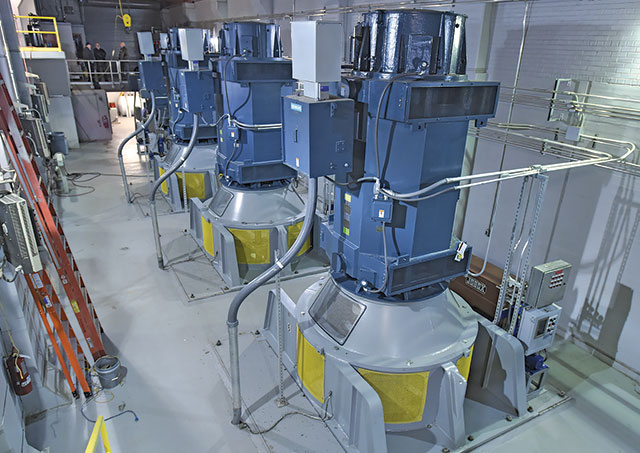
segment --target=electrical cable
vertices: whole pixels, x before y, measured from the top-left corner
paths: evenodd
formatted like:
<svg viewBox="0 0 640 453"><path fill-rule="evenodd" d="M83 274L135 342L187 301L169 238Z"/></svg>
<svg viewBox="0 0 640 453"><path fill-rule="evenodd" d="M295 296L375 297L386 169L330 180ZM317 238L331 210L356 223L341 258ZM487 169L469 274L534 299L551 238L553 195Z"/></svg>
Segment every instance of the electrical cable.
<svg viewBox="0 0 640 453"><path fill-rule="evenodd" d="M315 415L300 411L292 411L288 412L283 415L275 422L267 428L260 430L253 428L245 422L241 423L240 429L247 429L251 434L256 435L266 434L276 428L278 424L288 417L294 415L298 415L306 417L313 420L324 421L329 420L333 417L328 415L328 406L332 396L331 390L328 395L327 400L324 405L324 415L322 416Z"/></svg>
<svg viewBox="0 0 640 453"><path fill-rule="evenodd" d="M172 135L175 135L175 125L183 118L184 114L184 110L180 109L179 110L179 114L175 120L172 123L170 128Z"/></svg>
<svg viewBox="0 0 640 453"><path fill-rule="evenodd" d="M81 415L88 421L95 424L97 420L93 420L88 417L84 412L88 404L92 401L96 403L105 404L111 402L114 398L113 392L106 390L100 386L96 386L91 389L96 392L92 395L83 402L80 409ZM134 421L138 422L139 418L136 413L132 410L126 410L104 419L105 422L118 417L127 413L131 413L134 417ZM104 401L98 401L97 398L102 393L111 393L111 398ZM95 370L95 364L88 369L88 371L91 376L97 376L97 372ZM120 381L120 385L122 385L123 381ZM116 358L115 356L109 356Z"/></svg>
<svg viewBox="0 0 640 453"><path fill-rule="evenodd" d="M484 257L483 265L478 273L476 273L469 271L468 274L473 277L478 277L482 275L485 271L487 266L490 248L493 235L493 225L495 220L495 216L491 221L489 227L489 233L487 245ZM501 188L499 185L496 192L496 199L499 199Z"/></svg>
<svg viewBox="0 0 640 453"><path fill-rule="evenodd" d="M248 86L248 92L247 97L244 102L231 113L231 117L235 117L236 113L246 105L249 101L251 97L252 91L252 86L250 83Z"/></svg>
<svg viewBox="0 0 640 453"><path fill-rule="evenodd" d="M371 177L367 177L359 178L358 180L345 183L339 182L337 181L333 178L328 176L324 176L325 179L336 185L346 187L353 185L360 184L366 182L376 182L378 178Z"/></svg>
<svg viewBox="0 0 640 453"><path fill-rule="evenodd" d="M19 354L20 353L19 349L16 344L12 335L10 327L8 323L8 318L1 298L0 301L0 310L2 311L4 323L5 323L7 333L11 342L13 347L18 353ZM4 268L4 263L6 259L6 255L3 259L2 268ZM3 269L2 271L3 275L4 275Z"/></svg>
<svg viewBox="0 0 640 453"><path fill-rule="evenodd" d="M239 149L243 146L236 141L234 144L234 148L232 153L230 157L226 160L223 175L226 180L227 176L228 168L230 164L230 163L235 157Z"/></svg>
<svg viewBox="0 0 640 453"><path fill-rule="evenodd" d="M241 106L236 108L232 113L228 91L227 68L232 59L243 56L241 55L231 55L226 61L223 70L223 82L229 122L229 124L233 124L242 129L256 131L267 130L282 129L282 123L260 124L248 124L241 122L234 118L235 113L247 103L250 97L245 100Z"/></svg>
<svg viewBox="0 0 640 453"><path fill-rule="evenodd" d="M386 94L394 82L403 78L419 76L421 73L408 73L397 75L389 79L382 92L378 103L375 122L374 135L374 146L376 162L377 176L378 180L382 179L380 164L379 151L379 124L383 101Z"/></svg>
<svg viewBox="0 0 640 453"><path fill-rule="evenodd" d="M91 423L96 423L97 420L94 420L90 418L85 414L85 410L87 406L91 401L95 400L99 394L105 390L101 387L95 394L85 400L82 404L80 410L81 414L85 419ZM134 417L134 419L137 423L139 421L139 417L137 415L133 410L127 409L116 414L112 416L104 418L104 422L114 419L123 415L127 413L131 413Z"/></svg>
<svg viewBox="0 0 640 453"><path fill-rule="evenodd" d="M231 55L226 61L223 70L223 78L224 84L225 96L227 107L227 111L230 116L232 112L230 105L230 102L228 94L227 70L227 68L231 60L237 57L240 57L240 55Z"/></svg>
<svg viewBox="0 0 640 453"><path fill-rule="evenodd" d="M387 247L386 228L387 222L382 222L383 247L384 255L384 272L385 270L383 281L378 289L369 289L364 286L362 288L366 293L373 294L381 293L385 288L387 284L389 272L388 269L388 256Z"/></svg>

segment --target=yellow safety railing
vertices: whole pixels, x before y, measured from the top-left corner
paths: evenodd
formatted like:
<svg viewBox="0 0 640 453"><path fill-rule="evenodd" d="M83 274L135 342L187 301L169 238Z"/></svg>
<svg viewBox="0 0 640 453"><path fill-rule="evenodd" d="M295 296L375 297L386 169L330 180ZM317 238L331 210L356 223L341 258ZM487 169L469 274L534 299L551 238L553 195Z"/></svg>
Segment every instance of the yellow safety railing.
<svg viewBox="0 0 640 453"><path fill-rule="evenodd" d="M56 41L56 47L38 46L26 46L20 47L21 51L31 52L38 51L62 51L58 30L57 21L55 17L39 16L16 16L13 18L20 19L26 19L45 20L52 21L54 30L53 31L33 30L16 30L17 33L23 35L25 44L27 42L26 35L55 35Z"/></svg>
<svg viewBox="0 0 640 453"><path fill-rule="evenodd" d="M84 453L94 453L97 447L98 435L100 434L103 444L105 453L110 453L112 452L109 441L106 428L105 422L103 416L99 416L95 424L89 441L86 449Z"/></svg>

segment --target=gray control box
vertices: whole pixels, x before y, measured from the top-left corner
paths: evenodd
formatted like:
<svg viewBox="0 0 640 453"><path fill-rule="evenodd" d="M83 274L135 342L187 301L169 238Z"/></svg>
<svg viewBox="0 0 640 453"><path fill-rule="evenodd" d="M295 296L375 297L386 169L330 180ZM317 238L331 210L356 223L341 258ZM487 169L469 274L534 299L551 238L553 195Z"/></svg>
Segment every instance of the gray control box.
<svg viewBox="0 0 640 453"><path fill-rule="evenodd" d="M557 324L562 308L554 304L541 308L525 307L522 312L519 323L517 337L523 344L525 348L525 355L532 354L548 348L553 344L554 337L557 330Z"/></svg>
<svg viewBox="0 0 640 453"><path fill-rule="evenodd" d="M26 201L17 195L11 193L0 197L0 236L3 248L8 261L16 267L21 265L25 274L41 271L43 269L32 221L29 214Z"/></svg>
<svg viewBox="0 0 640 453"><path fill-rule="evenodd" d="M561 300L564 296L569 275L572 265L562 260L558 260L536 266L532 270L528 286L526 303L531 306L537 308L542 308Z"/></svg>
<svg viewBox="0 0 640 453"><path fill-rule="evenodd" d="M312 177L345 174L352 170L353 160L354 118L354 101L346 98L332 98L325 100L317 100L303 96L291 95L283 98L283 125L282 129L283 141L284 163L293 168Z"/></svg>

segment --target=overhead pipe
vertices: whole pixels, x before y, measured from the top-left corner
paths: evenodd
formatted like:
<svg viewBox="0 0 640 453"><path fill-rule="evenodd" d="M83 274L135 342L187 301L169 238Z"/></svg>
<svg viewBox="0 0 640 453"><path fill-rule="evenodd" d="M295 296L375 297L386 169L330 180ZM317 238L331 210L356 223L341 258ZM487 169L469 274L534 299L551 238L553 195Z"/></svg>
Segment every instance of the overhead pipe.
<svg viewBox="0 0 640 453"><path fill-rule="evenodd" d="M308 194L303 225L299 234L289 250L268 269L242 288L235 296L229 308L227 323L229 339L230 364L231 372L233 418L231 423L237 425L241 423L242 404L241 395L238 338L238 310L247 297L262 285L271 279L289 264L299 253L311 232L317 201L317 178L309 178L308 189Z"/></svg>
<svg viewBox="0 0 640 453"><path fill-rule="evenodd" d="M145 122L140 125L137 129L126 137L120 144L117 151L120 168L123 180L126 201L130 204L133 201L130 194L123 157L123 150L128 141L142 132L146 129L155 115L156 105L155 95L151 91L151 99L152 103L151 110ZM135 104L134 109L135 111Z"/></svg>
<svg viewBox="0 0 640 453"><path fill-rule="evenodd" d="M12 84L20 103L32 108L32 104L22 54L20 50L20 42L16 31L13 12L11 8L11 2L7 1L0 1L0 15L1 21L0 26L2 30L2 37L6 54L7 63L11 76Z"/></svg>
<svg viewBox="0 0 640 453"><path fill-rule="evenodd" d="M297 10L294 2L293 11L263 14L250 16L250 15L230 17L221 16L221 18L207 21L209 23L236 22L270 20L282 20L286 19L290 20L296 17L322 17L327 15L340 14L350 14L362 12L364 13L379 9L400 9L404 8L419 9L437 8L451 6L460 6L466 4L505 3L513 3L534 2L539 0L404 0L392 2L366 3L349 6L327 6L320 8L313 9Z"/></svg>
<svg viewBox="0 0 640 453"><path fill-rule="evenodd" d="M155 239L157 259L158 265L160 269L164 269L164 264L162 250L158 221L155 198L156 193L159 187L173 174L179 169L190 155L196 145L200 119L199 113L193 113L193 123L192 134L187 146L182 153L179 159L159 178L155 182L150 195L150 203L153 231ZM183 200L186 206L187 200Z"/></svg>

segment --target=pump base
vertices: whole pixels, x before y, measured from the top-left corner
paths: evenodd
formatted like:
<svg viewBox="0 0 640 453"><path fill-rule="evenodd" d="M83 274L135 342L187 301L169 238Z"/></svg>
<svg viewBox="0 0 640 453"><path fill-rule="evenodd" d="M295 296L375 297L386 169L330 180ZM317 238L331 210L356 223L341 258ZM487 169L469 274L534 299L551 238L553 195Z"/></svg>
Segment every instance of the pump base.
<svg viewBox="0 0 640 453"><path fill-rule="evenodd" d="M265 270L275 262L274 256L277 249L279 258L283 256L295 240L302 226L304 207L304 200L296 193L291 185L276 188L256 190L246 190L220 185L215 196L202 202L197 199L192 199L191 218L191 234L212 261L214 267L230 288L240 286ZM282 271L283 278L294 272L298 259ZM304 245L299 257L305 254L311 249L312 237Z"/></svg>
<svg viewBox="0 0 640 453"><path fill-rule="evenodd" d="M405 303L376 302L342 291L330 276L326 276L306 290L296 304L284 292L280 293L283 334L283 364L321 415L328 411L325 422L345 450L351 452L419 452L464 451L472 449L568 400L551 390L546 390L534 399L527 401L522 346L518 340L473 312L462 298L449 290L424 300ZM269 293L268 305L262 333L273 351L278 351L278 310L275 289ZM352 309L361 305L364 310Z"/></svg>
<svg viewBox="0 0 640 453"><path fill-rule="evenodd" d="M187 199L194 198L204 200L213 196L217 186L216 156L218 145L205 143L198 144L182 167L167 179L162 185L160 191L170 204L174 212L180 212L185 210L183 180L183 171L186 181L186 191ZM173 143L167 154L162 160L154 159L153 162L155 179L159 177L172 166L174 162L178 160L186 144L179 144Z"/></svg>

